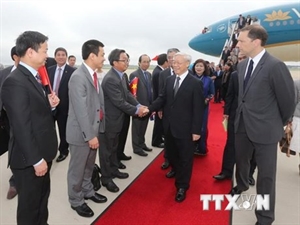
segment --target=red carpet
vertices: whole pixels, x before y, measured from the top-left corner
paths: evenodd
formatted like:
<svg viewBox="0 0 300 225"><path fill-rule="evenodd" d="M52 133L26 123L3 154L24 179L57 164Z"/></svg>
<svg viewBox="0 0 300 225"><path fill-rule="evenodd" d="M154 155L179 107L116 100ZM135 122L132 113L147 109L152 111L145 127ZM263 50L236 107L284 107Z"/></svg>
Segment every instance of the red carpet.
<svg viewBox="0 0 300 225"><path fill-rule="evenodd" d="M163 154L160 154L120 196L94 221L93 225L107 224L112 225L134 225L138 224L149 225L158 225L162 224L167 225L175 224L182 225L186 224L193 225L230 225L230 212L223 210L215 211L214 204L210 204L210 209L207 211L203 211L202 202L200 199L200 194L227 194L231 187L231 181L225 181L219 182L214 180L212 176L220 172L223 150L226 139L226 134L222 126L222 115L223 109L221 104L216 104L212 103L210 106L209 125L209 136L208 143L209 153L206 157L195 156L191 186L187 193L187 197L184 202L178 203L174 201L176 190L174 184L174 179L169 179L165 178L166 171L160 169L160 166L163 161ZM223 202L222 209L226 208L227 202Z"/></svg>

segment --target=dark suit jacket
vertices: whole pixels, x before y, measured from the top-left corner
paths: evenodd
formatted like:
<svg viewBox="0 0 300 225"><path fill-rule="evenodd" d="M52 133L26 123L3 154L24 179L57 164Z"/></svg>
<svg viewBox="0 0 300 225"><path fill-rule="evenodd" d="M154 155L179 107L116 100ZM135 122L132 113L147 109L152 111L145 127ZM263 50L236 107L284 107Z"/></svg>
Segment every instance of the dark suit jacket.
<svg viewBox="0 0 300 225"><path fill-rule="evenodd" d="M146 72L147 76L150 87L150 92L151 92L150 96L149 96L147 84L143 72L139 67L138 69L130 74L129 79L131 81L136 77L138 78L137 91L137 98L136 98L139 103L143 105L148 106L151 104L152 100L151 75L147 70Z"/></svg>
<svg viewBox="0 0 300 225"><path fill-rule="evenodd" d="M152 81L153 97L153 102L159 95L159 75L162 70L162 68L158 66L156 66L152 72Z"/></svg>
<svg viewBox="0 0 300 225"><path fill-rule="evenodd" d="M105 76L103 80L101 85L104 93L105 111L106 119L106 132L113 132L117 133L121 131L123 124L125 114L135 115L136 110L136 106L139 104L133 95L129 91L125 79L122 81L118 73L112 68L111 68Z"/></svg>
<svg viewBox="0 0 300 225"><path fill-rule="evenodd" d="M163 88L164 89L166 82L167 78L172 75L171 72L171 68L168 68L160 72L159 77L159 94L163 93L164 92Z"/></svg>
<svg viewBox="0 0 300 225"><path fill-rule="evenodd" d="M75 68L71 67L70 66L66 64L66 65L63 72L62 73L62 77L60 83L59 90L57 94L60 100L60 102L58 106L56 108L56 114L61 114L68 115L69 103L68 84L71 76L72 74L75 70ZM57 65L54 65L47 68L50 81L52 88L54 83L55 72L57 68Z"/></svg>
<svg viewBox="0 0 300 225"><path fill-rule="evenodd" d="M237 71L239 79L239 84L238 105L235 122L235 131L237 132L239 125L241 113L243 114L244 125L248 136L251 141L262 144L273 144L279 141L283 135L283 128L286 123L293 113L295 108L295 98L294 83L290 73L286 65L281 61L272 56L267 52L265 52L252 74L244 91L243 85L244 81L244 77L247 65L249 59L243 61L238 64Z"/></svg>
<svg viewBox="0 0 300 225"><path fill-rule="evenodd" d="M230 118L234 118L236 113L236 111L238 104L238 90L239 92L238 83L238 76L237 71L233 71L235 72L232 72L229 82L229 84L227 92L225 99L224 113L225 115L229 115Z"/></svg>
<svg viewBox="0 0 300 225"><path fill-rule="evenodd" d="M14 66L10 66L2 70L0 70L0 90L1 92L1 88L2 86L4 81L11 72L11 71L13 67ZM1 111L3 104L2 106L2 101L0 97L0 111ZM1 97L1 93L0 95Z"/></svg>
<svg viewBox="0 0 300 225"><path fill-rule="evenodd" d="M3 104L1 98L1 88L4 81L9 74L10 74L13 67L14 66L10 66L2 70L0 70L0 124L1 128L0 133L1 131L0 144L0 155L4 154L8 150L9 136L9 132L10 130L8 118L6 113L2 107L3 107Z"/></svg>
<svg viewBox="0 0 300 225"><path fill-rule="evenodd" d="M9 149L9 164L12 169L25 168L33 165L40 161L43 157L45 161L49 162L53 160L57 152L58 143L50 104L42 88L28 69L21 65L19 65L6 79L2 85L1 98L5 107L10 123L11 135Z"/></svg>
<svg viewBox="0 0 300 225"><path fill-rule="evenodd" d="M214 81L214 85L217 86L221 86L222 84L223 71L220 70L219 73L219 77L217 73L219 72L218 71L214 71L213 76L216 76L216 79Z"/></svg>
<svg viewBox="0 0 300 225"><path fill-rule="evenodd" d="M175 138L184 139L191 139L193 134L201 134L201 132L203 113L205 108L203 90L203 83L198 79L196 79L190 72L186 77L181 84L179 89L175 97L173 92L176 76L170 76L166 81L166 86L163 93L155 100L149 108L150 111L155 111L163 107L163 124L165 133L168 132L169 127L172 134Z"/></svg>

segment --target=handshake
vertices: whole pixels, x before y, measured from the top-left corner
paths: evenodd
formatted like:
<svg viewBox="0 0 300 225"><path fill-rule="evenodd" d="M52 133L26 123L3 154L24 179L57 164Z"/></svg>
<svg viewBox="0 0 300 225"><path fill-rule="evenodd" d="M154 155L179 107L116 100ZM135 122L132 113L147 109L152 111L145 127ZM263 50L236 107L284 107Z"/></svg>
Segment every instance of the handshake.
<svg viewBox="0 0 300 225"><path fill-rule="evenodd" d="M148 115L150 111L149 110L147 106L145 106L141 105L138 109L138 114L136 114L140 117L143 117L147 115L147 113Z"/></svg>

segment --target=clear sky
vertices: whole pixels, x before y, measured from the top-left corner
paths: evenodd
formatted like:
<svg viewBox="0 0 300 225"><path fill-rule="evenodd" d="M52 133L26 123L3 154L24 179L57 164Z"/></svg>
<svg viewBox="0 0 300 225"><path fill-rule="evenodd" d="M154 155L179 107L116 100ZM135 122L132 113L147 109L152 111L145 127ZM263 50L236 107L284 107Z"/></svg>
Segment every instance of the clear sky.
<svg viewBox="0 0 300 225"><path fill-rule="evenodd" d="M299 1L291 0L280 1L254 0L248 1L244 0L236 1L224 0L220 1L208 0L115 0L87 0L83 1L59 0L18 1L10 0L0 0L0 62L6 65L13 64L10 55L10 50L19 34L27 30L33 30L38 31L48 36L49 56L54 57L54 50L58 47L63 47L67 49L69 55L75 55L77 59L77 64L81 64L81 47L84 42L90 39L97 39L105 45L106 57L113 48L125 49L131 58L131 65L136 65L140 55L146 53L152 58L158 54L165 53L168 48L177 47L181 51L190 54L193 60L200 58L217 62L218 58L204 55L191 49L188 45L189 40L201 32L204 27L223 19L253 10L275 5ZM155 65L156 61L151 63ZM108 60L104 63L108 64Z"/></svg>

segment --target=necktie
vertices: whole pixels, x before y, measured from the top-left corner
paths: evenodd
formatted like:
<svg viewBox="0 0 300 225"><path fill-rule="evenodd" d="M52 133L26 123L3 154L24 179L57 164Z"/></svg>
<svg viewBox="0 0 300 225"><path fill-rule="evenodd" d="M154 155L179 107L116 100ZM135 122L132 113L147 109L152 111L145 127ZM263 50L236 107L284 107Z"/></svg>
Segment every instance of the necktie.
<svg viewBox="0 0 300 225"><path fill-rule="evenodd" d="M179 78L179 75L176 79L176 81L174 89L174 97L175 97L178 91L179 87L180 76Z"/></svg>
<svg viewBox="0 0 300 225"><path fill-rule="evenodd" d="M55 90L54 90L57 96L58 94L58 92L61 79L61 73L62 69L59 67L58 69L58 73L56 77L56 83Z"/></svg>
<svg viewBox="0 0 300 225"><path fill-rule="evenodd" d="M97 74L95 71L93 75L93 80L94 86L98 93L98 81Z"/></svg>
<svg viewBox="0 0 300 225"><path fill-rule="evenodd" d="M37 81L38 81L39 84L42 85L42 82L39 74L37 73L36 77L35 75Z"/></svg>
<svg viewBox="0 0 300 225"><path fill-rule="evenodd" d="M35 77L37 81L41 87L44 93L45 90L44 87L42 83L41 77L40 76L38 72Z"/></svg>
<svg viewBox="0 0 300 225"><path fill-rule="evenodd" d="M147 89L149 102L152 102L152 98L151 87L150 80L149 82L148 76L146 72L142 72L144 73L144 77L146 82Z"/></svg>
<svg viewBox="0 0 300 225"><path fill-rule="evenodd" d="M99 93L98 85L98 81L97 74L95 71L93 75L93 80L94 86L97 92ZM100 119L101 122L103 119L104 114L102 108L100 107L99 115Z"/></svg>
<svg viewBox="0 0 300 225"><path fill-rule="evenodd" d="M247 73L244 80L244 91L245 91L247 84L251 76L253 68L253 60L250 60L250 62L248 66Z"/></svg>

